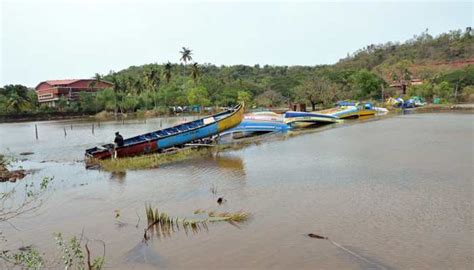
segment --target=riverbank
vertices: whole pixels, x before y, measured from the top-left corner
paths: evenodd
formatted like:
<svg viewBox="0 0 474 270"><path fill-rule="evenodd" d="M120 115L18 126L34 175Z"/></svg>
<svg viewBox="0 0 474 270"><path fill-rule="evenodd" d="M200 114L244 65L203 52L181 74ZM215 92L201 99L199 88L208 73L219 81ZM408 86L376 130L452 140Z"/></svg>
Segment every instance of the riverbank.
<svg viewBox="0 0 474 270"><path fill-rule="evenodd" d="M474 104L470 103L465 103L467 104L428 104L425 106L414 108L418 112L437 112L456 111L467 112L474 113Z"/></svg>
<svg viewBox="0 0 474 270"><path fill-rule="evenodd" d="M198 113L166 113L151 110L147 111L143 111L130 113L120 113L116 115L112 112L108 112L104 111L97 113L86 113L64 112L33 113L18 114L12 115L0 115L0 123L15 123L35 121L43 121L66 120L81 120L79 119L87 120L108 121L125 120L146 119L160 117L174 117L179 116L184 117L188 116L203 115Z"/></svg>
<svg viewBox="0 0 474 270"><path fill-rule="evenodd" d="M112 112L87 113L65 112L26 113L24 114L0 115L0 123L13 123L18 122L41 121L63 120L86 119L101 121L144 119L159 117L188 116L194 116L205 115L213 112L199 113L179 113L175 114L171 113L165 113L161 111L150 110L146 111L142 111L130 113L125 113L116 115ZM468 104L429 104L425 106L414 108L420 112L452 111L459 111L474 112L474 104L470 103ZM282 107L277 107L275 108L269 108L268 110L278 113L283 113L289 109ZM396 108L393 108L389 111L396 111Z"/></svg>

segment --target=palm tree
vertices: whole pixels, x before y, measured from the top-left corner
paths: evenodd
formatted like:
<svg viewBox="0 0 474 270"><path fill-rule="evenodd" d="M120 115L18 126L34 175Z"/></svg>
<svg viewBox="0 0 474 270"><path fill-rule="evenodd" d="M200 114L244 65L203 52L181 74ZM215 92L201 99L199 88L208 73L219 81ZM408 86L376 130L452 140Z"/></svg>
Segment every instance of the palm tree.
<svg viewBox="0 0 474 270"><path fill-rule="evenodd" d="M102 76L98 73L96 73L93 78L94 80L89 83L89 87L92 88L93 88L98 85L102 82Z"/></svg>
<svg viewBox="0 0 474 270"><path fill-rule="evenodd" d="M168 62L165 66L165 70L164 75L167 82L168 83L170 82L172 75L172 66L170 62Z"/></svg>
<svg viewBox="0 0 474 270"><path fill-rule="evenodd" d="M161 81L159 76L158 75L158 71L156 68L152 68L147 74L147 78L148 82L149 83L151 87L155 89L159 87Z"/></svg>
<svg viewBox="0 0 474 270"><path fill-rule="evenodd" d="M111 79L111 81L113 84L113 88L112 88L115 94L115 106L114 113L115 117L117 116L118 106L119 108L119 103L121 103L122 91L123 93L126 87L122 79L115 75L113 75Z"/></svg>
<svg viewBox="0 0 474 270"><path fill-rule="evenodd" d="M191 75L194 81L196 82L201 73L200 68L198 64L199 63L194 63L192 66Z"/></svg>
<svg viewBox="0 0 474 270"><path fill-rule="evenodd" d="M29 91L25 86L19 85L6 85L4 88L5 93L7 98L6 103L6 109L9 110L13 110L13 111L18 113L25 110L29 107L31 100L29 96L28 95L28 91Z"/></svg>
<svg viewBox="0 0 474 270"><path fill-rule="evenodd" d="M148 88L150 93L153 92L154 107L156 108L157 106L156 93L160 85L161 81L161 80L158 74L158 70L154 67L153 67L146 73L145 78L145 79L147 87Z"/></svg>
<svg viewBox="0 0 474 270"><path fill-rule="evenodd" d="M192 60L192 50L188 49L190 48L182 47L182 51L180 51L181 55L180 61L184 62L183 75L184 77L185 75L185 67L187 63L187 62Z"/></svg>

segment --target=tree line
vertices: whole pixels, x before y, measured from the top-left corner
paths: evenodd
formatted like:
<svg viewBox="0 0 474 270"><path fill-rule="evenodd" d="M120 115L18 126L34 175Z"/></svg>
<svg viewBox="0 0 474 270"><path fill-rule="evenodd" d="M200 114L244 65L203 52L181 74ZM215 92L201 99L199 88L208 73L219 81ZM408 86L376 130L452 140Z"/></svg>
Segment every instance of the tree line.
<svg viewBox="0 0 474 270"><path fill-rule="evenodd" d="M113 87L100 91L95 94L81 93L79 102L69 102L64 98L60 98L55 108L38 104L36 96L32 90L20 85L7 85L0 89L0 114L10 114L26 112L44 112L59 111L95 113L105 110L123 113L150 110L167 111L169 107L178 105L221 106L229 106L243 101L251 107L285 106L291 102L305 103L314 108L331 106L336 100L381 100L383 89L386 97L397 95L396 89L389 87L393 83L408 83L408 95L419 95L431 100L435 95L446 101L458 101L469 100L474 94L474 68L472 64L460 68L447 66L442 69L432 63L457 60L469 60L474 58L474 42L472 29L468 27L465 31L456 30L433 37L426 31L402 44L391 42L379 45L370 45L341 60L333 65L305 66L236 65L230 66L218 66L206 63L202 64L193 61L193 51L189 48L183 47L179 54L179 62L133 66L117 72L112 71L106 75L95 74L91 87L103 80L113 83ZM414 78L423 79L423 84L410 86L409 81Z"/></svg>

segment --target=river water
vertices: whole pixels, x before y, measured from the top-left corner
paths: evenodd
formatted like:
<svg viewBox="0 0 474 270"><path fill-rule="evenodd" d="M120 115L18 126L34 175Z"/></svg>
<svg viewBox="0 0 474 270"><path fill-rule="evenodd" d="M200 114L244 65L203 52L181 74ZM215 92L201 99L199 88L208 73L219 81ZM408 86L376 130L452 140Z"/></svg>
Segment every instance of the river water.
<svg viewBox="0 0 474 270"><path fill-rule="evenodd" d="M180 122L183 118L155 119L146 121L105 122L91 130L92 123L85 121L55 121L38 123L39 141L35 140L34 123L0 124L0 152L16 154L27 151L35 152L16 165L38 171L16 184L2 183L0 191L32 181L37 183L44 176L54 176L52 187L39 210L11 220L14 227L0 223L0 228L9 241L4 244L10 248L31 244L48 254L57 254L52 232L61 232L67 237L83 233L91 241L92 255L102 255L101 245L93 239L100 239L106 243L106 266L116 269L151 269L160 268L183 269L219 269L236 268L259 269L467 269L473 266L474 237L473 204L474 114L432 113L393 116L373 121L355 121L296 136L282 136L237 150L222 152L217 155L162 166L155 169L113 174L95 170L86 170L82 161L84 149L100 142L112 141L115 130L127 137ZM196 209L213 210L221 212L242 210L251 213L251 219L236 226L226 223L208 224L209 230L196 233L175 232L168 238L154 238L146 244L141 243L146 221L144 210L146 202L173 216L182 217L191 216ZM308 232L326 236L329 240L310 238ZM222 196L228 201L219 206L215 199ZM121 213L119 219L114 218L117 210Z"/></svg>

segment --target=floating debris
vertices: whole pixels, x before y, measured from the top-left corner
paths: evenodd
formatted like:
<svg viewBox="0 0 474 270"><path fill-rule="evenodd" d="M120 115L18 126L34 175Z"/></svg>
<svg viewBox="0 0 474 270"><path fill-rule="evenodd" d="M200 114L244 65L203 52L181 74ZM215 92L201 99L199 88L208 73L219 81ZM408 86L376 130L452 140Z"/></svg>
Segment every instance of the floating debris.
<svg viewBox="0 0 474 270"><path fill-rule="evenodd" d="M0 182L6 182L8 181L14 183L18 180L21 179L23 179L26 175L27 174L25 170L19 169L21 170L16 170L10 171L3 167L0 167Z"/></svg>
<svg viewBox="0 0 474 270"><path fill-rule="evenodd" d="M24 156L28 155L32 155L35 153L33 152L22 152L18 154Z"/></svg>
<svg viewBox="0 0 474 270"><path fill-rule="evenodd" d="M225 202L228 201L223 198L224 197L220 197L217 199L217 203L220 205Z"/></svg>
<svg viewBox="0 0 474 270"><path fill-rule="evenodd" d="M307 235L312 238L321 239L326 239L327 241L328 237L321 236L316 234L310 233Z"/></svg>

